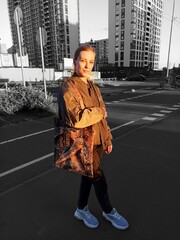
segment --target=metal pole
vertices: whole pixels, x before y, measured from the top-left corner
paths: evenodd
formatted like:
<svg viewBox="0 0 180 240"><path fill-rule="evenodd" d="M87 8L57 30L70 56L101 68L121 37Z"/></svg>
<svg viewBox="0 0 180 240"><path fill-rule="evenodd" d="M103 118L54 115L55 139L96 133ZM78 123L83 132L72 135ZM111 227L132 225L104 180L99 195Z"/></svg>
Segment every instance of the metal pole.
<svg viewBox="0 0 180 240"><path fill-rule="evenodd" d="M1 62L0 67L3 67L3 63L1 51L1 47L2 46L0 46L0 55ZM1 39L0 37L0 41L1 41ZM0 43L0 44L1 45L1 42Z"/></svg>
<svg viewBox="0 0 180 240"><path fill-rule="evenodd" d="M19 47L20 54L21 68L22 78L23 84L25 87L25 83L23 69L22 52L21 45L20 34L19 25L18 16L17 9L15 9L16 18L17 28L18 39Z"/></svg>
<svg viewBox="0 0 180 240"><path fill-rule="evenodd" d="M46 82L44 72L44 59L43 50L42 35L42 29L43 28L39 27L40 44L41 50L42 64L42 69L43 77L44 87L45 97L47 100L47 95Z"/></svg>
<svg viewBox="0 0 180 240"><path fill-rule="evenodd" d="M167 75L166 75L168 79L169 75L169 65L170 51L171 46L172 32L174 18L174 14L175 4L175 0L174 0L173 5L172 15L171 24L170 34L169 43L168 55L167 66Z"/></svg>
<svg viewBox="0 0 180 240"><path fill-rule="evenodd" d="M58 71L58 64L59 60L58 55L59 55L58 51L57 36L57 31L56 26L57 28L56 18L56 14L55 10L56 6L54 2L54 0L53 1L53 10L54 18L54 22L55 26L54 24L55 28L55 41L56 55L56 59L57 63L55 63L55 65Z"/></svg>

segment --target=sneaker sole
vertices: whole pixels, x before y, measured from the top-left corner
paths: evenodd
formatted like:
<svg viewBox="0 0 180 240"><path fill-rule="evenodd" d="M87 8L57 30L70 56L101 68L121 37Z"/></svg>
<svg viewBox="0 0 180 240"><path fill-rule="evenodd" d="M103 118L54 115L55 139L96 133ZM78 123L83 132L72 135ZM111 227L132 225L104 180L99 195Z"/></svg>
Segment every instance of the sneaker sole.
<svg viewBox="0 0 180 240"><path fill-rule="evenodd" d="M107 218L109 217L103 214L103 216L107 221L111 222L112 225L116 228L120 230L125 230L129 227L129 223L127 226L120 226L115 223L109 218Z"/></svg>
<svg viewBox="0 0 180 240"><path fill-rule="evenodd" d="M96 228L100 225L99 224L95 225L90 224L77 213L75 212L74 214L75 218L79 219L77 220L82 220L87 227L92 228Z"/></svg>

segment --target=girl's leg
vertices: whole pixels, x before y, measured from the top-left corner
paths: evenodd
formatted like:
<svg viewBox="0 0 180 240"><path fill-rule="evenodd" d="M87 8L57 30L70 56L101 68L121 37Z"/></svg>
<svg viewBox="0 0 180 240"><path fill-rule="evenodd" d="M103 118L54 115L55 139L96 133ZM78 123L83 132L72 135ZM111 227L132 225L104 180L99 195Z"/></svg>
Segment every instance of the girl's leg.
<svg viewBox="0 0 180 240"><path fill-rule="evenodd" d="M113 209L109 199L108 191L108 187L105 176L104 175L101 166L100 162L102 157L103 152L103 148L100 144L100 146L97 146L94 150L94 160L95 166L94 166L96 174L96 178L93 181L94 188L95 190L96 196L100 205L102 209L105 213L110 213L112 209Z"/></svg>
<svg viewBox="0 0 180 240"><path fill-rule="evenodd" d="M88 205L88 201L91 188L92 184L92 180L87 177L83 176L81 176L81 181L80 188L79 192L78 201L77 207L80 209L84 209L84 207Z"/></svg>
<svg viewBox="0 0 180 240"><path fill-rule="evenodd" d="M104 175L103 173L102 176L97 180L93 182L94 187L96 195L96 196L101 207L103 211L103 212L108 213L110 213L112 210L113 209L111 204L110 201L108 193L108 188L105 176Z"/></svg>

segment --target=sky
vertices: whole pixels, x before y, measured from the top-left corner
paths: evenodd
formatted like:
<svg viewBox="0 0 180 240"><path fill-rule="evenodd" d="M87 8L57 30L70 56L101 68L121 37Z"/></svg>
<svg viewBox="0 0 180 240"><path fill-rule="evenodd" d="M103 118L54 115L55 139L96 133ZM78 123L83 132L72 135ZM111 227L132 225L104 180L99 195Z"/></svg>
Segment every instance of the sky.
<svg viewBox="0 0 180 240"><path fill-rule="evenodd" d="M92 40L90 39L97 40L108 38L108 0L79 0L80 6L80 41L84 42ZM160 59L159 66L160 68L167 67L167 63L169 44L171 24L173 4L173 0L164 0L164 5L162 26L161 39ZM174 19L173 23L171 44L170 53L169 63L171 68L174 66L178 67L180 63L180 11L178 11L180 8L180 0L175 0L175 4ZM8 49L12 44L11 32L10 29L8 11L7 0L1 0L0 17L0 42L6 44Z"/></svg>

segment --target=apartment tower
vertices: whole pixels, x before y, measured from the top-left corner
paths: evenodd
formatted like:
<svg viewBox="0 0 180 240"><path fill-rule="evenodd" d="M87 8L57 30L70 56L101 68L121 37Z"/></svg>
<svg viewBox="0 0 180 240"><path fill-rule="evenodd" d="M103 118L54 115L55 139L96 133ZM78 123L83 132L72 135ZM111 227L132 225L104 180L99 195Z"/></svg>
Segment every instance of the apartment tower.
<svg viewBox="0 0 180 240"><path fill-rule="evenodd" d="M109 0L109 62L117 66L132 67L147 67L153 69L158 69L159 58L160 50L160 36L161 32L162 18L163 0Z"/></svg>
<svg viewBox="0 0 180 240"><path fill-rule="evenodd" d="M19 48L18 41L17 28L14 21L14 12L16 7L18 6L21 8L23 16L22 23L20 27L21 39L23 53L28 53L29 57L30 66L35 67L42 67L41 52L40 47L37 41L37 37L39 26L46 30L45 31L47 37L43 48L44 56L44 61L45 67L52 67L56 69L62 69L63 61L64 58L72 58L75 50L79 45L80 34L79 31L79 0L8 0L8 5L11 29L13 44L17 52Z"/></svg>

